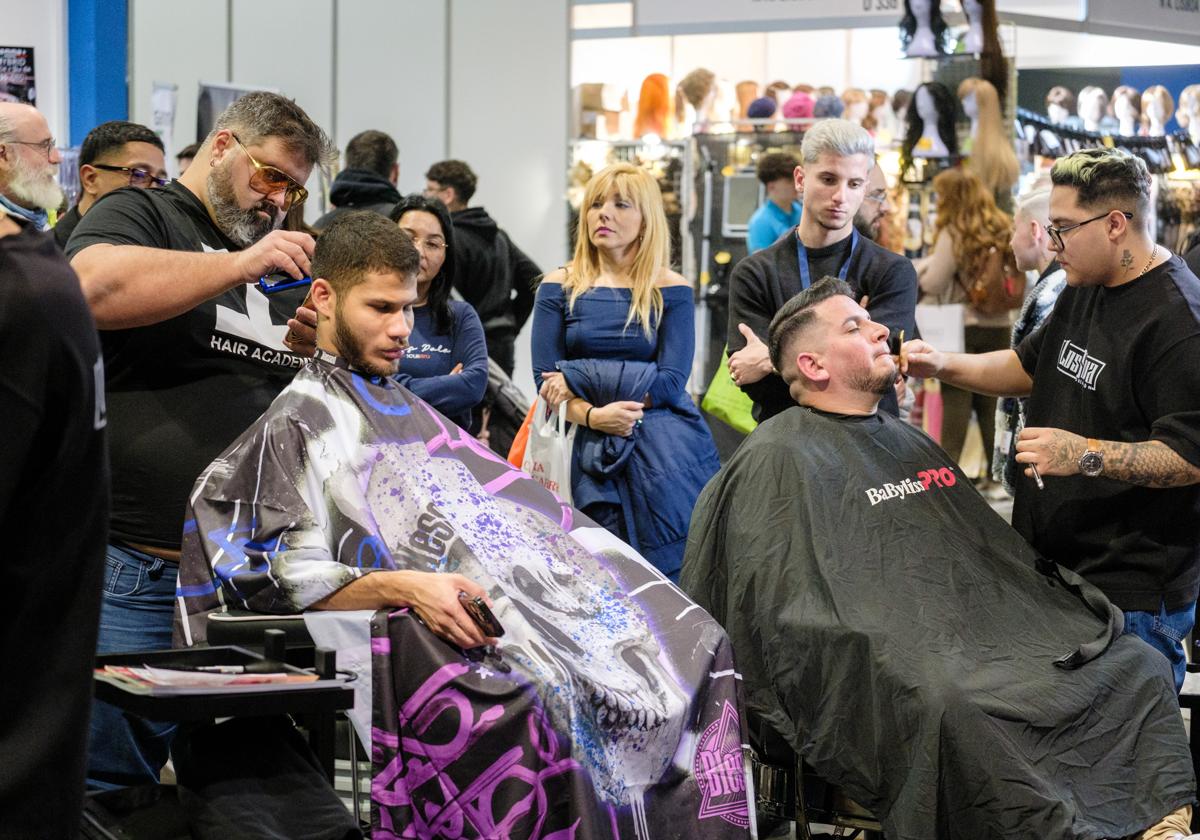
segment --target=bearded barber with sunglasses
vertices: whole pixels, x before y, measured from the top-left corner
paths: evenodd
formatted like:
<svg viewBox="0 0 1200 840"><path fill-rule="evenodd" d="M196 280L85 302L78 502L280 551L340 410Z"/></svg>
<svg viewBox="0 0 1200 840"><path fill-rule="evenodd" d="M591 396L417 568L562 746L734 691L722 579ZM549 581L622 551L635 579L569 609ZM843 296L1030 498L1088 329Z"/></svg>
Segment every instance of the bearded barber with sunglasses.
<svg viewBox="0 0 1200 840"><path fill-rule="evenodd" d="M308 196L303 186L315 166L336 160L336 147L297 104L277 94L257 92L242 96L220 115L186 174L159 190L118 190L100 198L80 221L66 248L100 332L104 354L113 499L98 652L169 649L175 589L187 497L199 473L267 408L303 362L284 344L287 322L307 290L303 287L267 296L256 283L274 271L298 278L308 277L315 241L306 233L278 230L288 210ZM93 710L88 780L96 788L155 782L168 755L171 727L133 717L98 701Z"/></svg>
<svg viewBox="0 0 1200 840"><path fill-rule="evenodd" d="M1014 349L976 355L940 353L921 340L904 344L909 374L935 377L965 389L998 396L1029 396L1025 426L1017 442L1015 459L1024 472L1017 485L1012 524L1045 557L1079 573L1125 612L1125 631L1138 635L1166 656L1173 666L1177 690L1182 687L1186 661L1182 642L1194 624L1200 577L1200 344L1200 281L1181 259L1154 242L1150 228L1151 178L1141 159L1117 149L1091 149L1059 159L1053 168L1047 233L1067 283L1047 321Z"/></svg>

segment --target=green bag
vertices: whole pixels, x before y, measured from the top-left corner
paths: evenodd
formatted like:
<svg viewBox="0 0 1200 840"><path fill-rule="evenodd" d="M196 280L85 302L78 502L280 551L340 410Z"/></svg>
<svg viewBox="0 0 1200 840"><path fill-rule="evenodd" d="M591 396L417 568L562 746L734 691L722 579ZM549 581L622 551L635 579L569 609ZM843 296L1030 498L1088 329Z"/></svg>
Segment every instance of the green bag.
<svg viewBox="0 0 1200 840"><path fill-rule="evenodd" d="M727 347L723 352L720 363L701 403L702 409L743 434L748 434L758 425L752 415L753 401L732 380L728 365L729 357Z"/></svg>

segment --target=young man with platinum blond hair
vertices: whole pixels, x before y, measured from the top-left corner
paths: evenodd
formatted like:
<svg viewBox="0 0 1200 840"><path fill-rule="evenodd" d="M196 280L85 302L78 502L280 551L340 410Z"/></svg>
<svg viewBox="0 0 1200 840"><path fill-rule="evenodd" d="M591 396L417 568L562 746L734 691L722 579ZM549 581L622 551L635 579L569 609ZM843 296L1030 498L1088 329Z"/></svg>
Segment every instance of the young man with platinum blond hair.
<svg viewBox="0 0 1200 840"><path fill-rule="evenodd" d="M875 165L873 138L860 126L847 120L830 119L815 124L803 137L800 163L793 176L804 210L795 232L742 260L734 269L730 285L728 334L729 368L733 380L754 400L754 418L761 422L795 404L784 381L772 367L766 343L769 321L785 302L826 274L846 281L859 299L867 297L867 308L873 319L895 333L914 334L918 281L911 263L858 233L853 224L868 189L870 172ZM883 396L882 407L893 414L899 412L895 393Z"/></svg>

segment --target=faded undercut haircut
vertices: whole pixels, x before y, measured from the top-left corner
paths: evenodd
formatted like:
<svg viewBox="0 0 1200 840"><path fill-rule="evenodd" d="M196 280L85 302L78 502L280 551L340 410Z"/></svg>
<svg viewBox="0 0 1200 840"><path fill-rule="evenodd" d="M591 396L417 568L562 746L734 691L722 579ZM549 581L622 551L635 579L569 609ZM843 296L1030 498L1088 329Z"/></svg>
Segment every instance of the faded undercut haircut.
<svg viewBox="0 0 1200 840"><path fill-rule="evenodd" d="M820 303L838 295L845 295L853 300L852 290L846 282L835 277L825 276L783 304L770 323L768 334L768 343L770 358L774 369L782 375L784 370L785 355L791 355L786 348L817 319L814 309Z"/></svg>
<svg viewBox="0 0 1200 840"><path fill-rule="evenodd" d="M1040 225L1044 228L1049 224L1049 202L1051 189L1046 188L1036 190L1021 197L1017 200L1014 218L1036 221Z"/></svg>
<svg viewBox="0 0 1200 840"><path fill-rule="evenodd" d="M419 271L420 256L409 235L386 217L372 211L351 211L337 217L318 237L312 264L312 277L326 279L339 297L364 280L367 273L393 272L408 279Z"/></svg>
<svg viewBox="0 0 1200 840"><path fill-rule="evenodd" d="M337 162L338 150L325 132L292 100L278 94L264 91L255 91L244 95L235 101L218 116L205 144L209 144L217 131L227 129L236 133L241 143L247 146L261 144L266 138L276 138L291 153L300 155L311 166L328 167Z"/></svg>
<svg viewBox="0 0 1200 840"><path fill-rule="evenodd" d="M845 119L826 119L818 122L805 132L801 146L801 157L804 164L814 164L823 154L828 153L841 157L847 157L859 154L865 155L873 164L875 156L875 144L869 133L858 124Z"/></svg>
<svg viewBox="0 0 1200 840"><path fill-rule="evenodd" d="M1117 148L1099 148L1082 150L1058 159L1051 171L1051 180L1054 185L1072 187L1077 191L1076 202L1083 207L1098 211L1120 210L1134 213L1143 227L1148 223L1152 180L1146 164L1138 157Z"/></svg>

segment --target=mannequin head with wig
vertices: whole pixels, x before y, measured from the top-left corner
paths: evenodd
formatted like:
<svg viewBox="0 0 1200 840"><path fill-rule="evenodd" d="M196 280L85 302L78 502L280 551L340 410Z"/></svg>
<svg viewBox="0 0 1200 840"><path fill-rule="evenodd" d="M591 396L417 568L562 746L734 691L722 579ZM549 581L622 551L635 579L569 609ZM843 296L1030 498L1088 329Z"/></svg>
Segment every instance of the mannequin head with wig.
<svg viewBox="0 0 1200 840"><path fill-rule="evenodd" d="M640 138L650 134L655 134L662 138L668 137L669 131L670 109L669 82L665 74L654 73L646 76L642 83L638 101L634 130L635 137Z"/></svg>
<svg viewBox="0 0 1200 840"><path fill-rule="evenodd" d="M959 99L965 103L969 97L973 97L975 117L973 121L976 131L967 165L995 195L1010 192L1019 175L1019 163L1013 148L1012 140L1005 128L1006 124L1001 113L999 98L994 86L986 80L978 77L969 77L960 84L957 91Z"/></svg>

